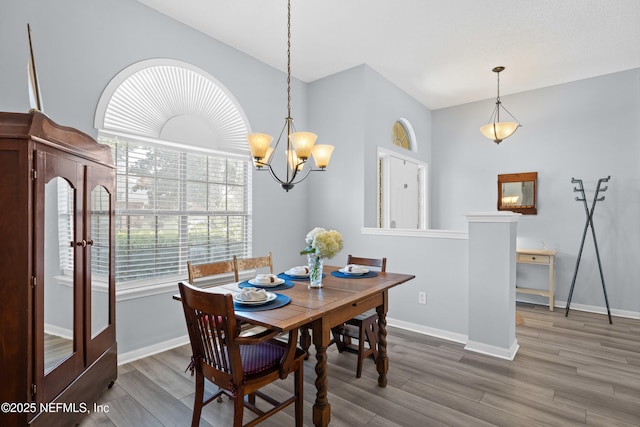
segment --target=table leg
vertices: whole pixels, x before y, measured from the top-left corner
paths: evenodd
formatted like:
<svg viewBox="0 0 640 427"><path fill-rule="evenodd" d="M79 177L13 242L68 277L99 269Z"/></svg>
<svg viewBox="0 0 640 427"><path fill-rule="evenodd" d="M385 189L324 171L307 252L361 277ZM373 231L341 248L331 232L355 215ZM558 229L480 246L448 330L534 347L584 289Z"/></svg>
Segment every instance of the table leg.
<svg viewBox="0 0 640 427"><path fill-rule="evenodd" d="M379 387L386 387L387 383L388 362L387 349L387 342L386 338L387 334L386 327L386 311L384 306L378 306L376 309L378 316L379 335L378 340L378 356L376 363L377 370L379 374L378 383Z"/></svg>
<svg viewBox="0 0 640 427"><path fill-rule="evenodd" d="M325 328L321 319L313 324L313 340L316 351L316 356L317 362L315 367L316 377L315 385L316 387L316 399L313 408L313 422L315 427L325 427L329 425L331 414L331 409L327 395L328 388L327 349L329 342L330 332L330 328Z"/></svg>
<svg viewBox="0 0 640 427"><path fill-rule="evenodd" d="M299 337L300 347L307 353L304 360L308 360L309 356L309 350L311 343L311 337L309 331L309 326L304 325L300 329L300 339Z"/></svg>

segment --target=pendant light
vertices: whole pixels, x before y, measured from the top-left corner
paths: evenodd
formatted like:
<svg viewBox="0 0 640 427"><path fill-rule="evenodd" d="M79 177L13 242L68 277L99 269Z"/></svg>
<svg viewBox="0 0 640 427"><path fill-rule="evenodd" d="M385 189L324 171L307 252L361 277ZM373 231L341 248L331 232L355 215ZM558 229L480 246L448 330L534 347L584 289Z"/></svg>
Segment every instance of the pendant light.
<svg viewBox="0 0 640 427"><path fill-rule="evenodd" d="M289 0L287 12L287 115L284 126L275 145L271 146L273 136L263 133L249 133L247 136L254 165L258 171L268 170L272 176L281 186L287 192L292 189L294 185L305 179L311 171L324 171L328 164L334 148L332 145L316 144L317 135L310 132L296 132L291 115L291 1ZM282 178L275 173L272 163L277 148L286 130L286 137L285 162L286 173ZM310 157L314 158L316 169L312 168L309 162Z"/></svg>
<svg viewBox="0 0 640 427"><path fill-rule="evenodd" d="M515 118L502 104L500 98L500 73L506 68L502 66L498 66L491 70L497 74L497 97L495 107L489 119L489 123L481 127L480 130L484 136L499 144L504 139L512 135L521 125ZM500 109L504 110L513 121L500 121Z"/></svg>

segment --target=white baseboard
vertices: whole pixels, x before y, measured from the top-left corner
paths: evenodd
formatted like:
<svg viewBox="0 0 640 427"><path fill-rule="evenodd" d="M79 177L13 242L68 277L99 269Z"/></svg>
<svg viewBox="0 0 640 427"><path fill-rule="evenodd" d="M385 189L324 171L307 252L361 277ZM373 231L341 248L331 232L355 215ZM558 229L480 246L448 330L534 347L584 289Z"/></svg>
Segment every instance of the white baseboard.
<svg viewBox="0 0 640 427"><path fill-rule="evenodd" d="M439 329L391 318L387 318L387 324L390 326L397 327L401 329L439 338L459 343L466 344L468 339L467 335L460 334L449 331Z"/></svg>
<svg viewBox="0 0 640 427"><path fill-rule="evenodd" d="M607 311L605 306L594 306L588 305L571 303L570 310L582 311L606 315ZM635 319L640 319L640 312L628 311L630 310L611 309L611 315L614 316ZM554 310L560 310L564 311L566 308L566 301L556 301L555 304Z"/></svg>
<svg viewBox="0 0 640 427"><path fill-rule="evenodd" d="M187 334L173 339L155 344L128 352L118 354L118 365L122 365L130 362L157 354L189 343L189 338Z"/></svg>
<svg viewBox="0 0 640 427"><path fill-rule="evenodd" d="M514 339L514 341L510 347L511 348L504 348L478 342L468 341L464 348L466 350L491 356L512 361L515 357L519 347L517 340Z"/></svg>
<svg viewBox="0 0 640 427"><path fill-rule="evenodd" d="M465 344L465 350L473 351L479 353L503 359L513 360L519 348L516 339L511 347L507 349L476 342L469 341L467 335L455 333L426 326L394 319L387 318L387 324L394 327L454 342Z"/></svg>

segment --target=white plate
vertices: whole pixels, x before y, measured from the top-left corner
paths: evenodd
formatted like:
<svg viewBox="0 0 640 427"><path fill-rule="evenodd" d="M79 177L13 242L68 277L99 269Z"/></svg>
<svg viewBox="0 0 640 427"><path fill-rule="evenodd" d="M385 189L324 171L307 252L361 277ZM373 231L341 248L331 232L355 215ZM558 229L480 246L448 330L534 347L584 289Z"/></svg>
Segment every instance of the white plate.
<svg viewBox="0 0 640 427"><path fill-rule="evenodd" d="M253 279L248 280L248 283L254 286L266 288L279 286L280 285L284 283L284 280L280 278L275 278L276 281L271 283L259 283Z"/></svg>
<svg viewBox="0 0 640 427"><path fill-rule="evenodd" d="M292 272L289 270L290 271L285 271L285 275L286 274L292 277L302 278L306 278L309 277L309 273L303 274L296 274Z"/></svg>
<svg viewBox="0 0 640 427"><path fill-rule="evenodd" d="M240 304L247 305L259 305L267 303L272 301L277 298L277 294L270 292L266 292L266 294L267 298L265 300L257 301L245 301L241 299L241 294L235 294L233 298L235 302Z"/></svg>
<svg viewBox="0 0 640 427"><path fill-rule="evenodd" d="M347 275L352 275L356 276L363 275L369 272L369 270L365 269L362 270L358 272L350 272L345 269L346 268L343 268L339 269L339 273L340 272Z"/></svg>

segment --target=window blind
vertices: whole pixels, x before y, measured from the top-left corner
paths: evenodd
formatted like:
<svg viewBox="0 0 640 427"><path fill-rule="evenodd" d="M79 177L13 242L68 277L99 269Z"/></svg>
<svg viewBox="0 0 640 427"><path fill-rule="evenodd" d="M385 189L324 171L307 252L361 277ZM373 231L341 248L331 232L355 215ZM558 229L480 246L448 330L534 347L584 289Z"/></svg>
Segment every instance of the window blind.
<svg viewBox="0 0 640 427"><path fill-rule="evenodd" d="M251 242L249 188L249 161L235 157L170 146L137 140L133 137L109 136L101 133L100 140L112 147L116 166L117 182L115 222L116 234L116 284L186 273L187 259L196 264L228 259L234 256L249 257Z"/></svg>

